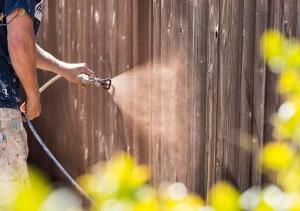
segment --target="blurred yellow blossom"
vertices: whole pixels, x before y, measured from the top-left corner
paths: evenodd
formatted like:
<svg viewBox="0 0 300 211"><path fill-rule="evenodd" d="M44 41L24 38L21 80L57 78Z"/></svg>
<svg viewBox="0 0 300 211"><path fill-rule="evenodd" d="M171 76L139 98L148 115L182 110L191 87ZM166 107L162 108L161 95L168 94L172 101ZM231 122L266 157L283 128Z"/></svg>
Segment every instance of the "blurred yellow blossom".
<svg viewBox="0 0 300 211"><path fill-rule="evenodd" d="M94 167L91 173L83 176L79 180L80 182L88 194L90 194L92 198L101 205L102 209L107 210L109 207L122 206L124 210L128 209L133 210L132 202L139 202L140 207L144 206L145 207L148 202L142 196L150 198L148 195L141 195L141 190L146 184L149 178L149 171L147 167L142 165L137 165L132 157L126 154L121 153L123 154L119 154L109 161L105 163L100 164ZM150 191L146 192L150 194Z"/></svg>
<svg viewBox="0 0 300 211"><path fill-rule="evenodd" d="M168 184L162 185L160 189L158 190L151 187L147 184L149 177L149 172L148 168L142 165L138 165L131 156L122 153L116 156L109 161L95 167L91 173L80 178L79 180L84 188L93 198L98 204L91 210L111 211L115 210L130 211L177 211L181 210L190 211L198 211L200 207L204 205L204 201L199 197L192 194L188 194L185 185L181 183Z"/></svg>
<svg viewBox="0 0 300 211"><path fill-rule="evenodd" d="M262 162L264 167L268 169L275 170L282 170L282 169L290 166L293 160L294 154L294 152L287 143L277 143L273 142L266 145L263 150L262 155Z"/></svg>
<svg viewBox="0 0 300 211"><path fill-rule="evenodd" d="M44 202L50 193L51 192L51 188L48 182L42 174L38 171L32 168L31 168L29 172L30 177L29 175L30 180L29 184L21 184L17 187L14 201L11 205L9 209L9 210L14 211L38 211L42 210L42 207Z"/></svg>
<svg viewBox="0 0 300 211"><path fill-rule="evenodd" d="M279 32L274 30L269 30L271 31L268 31L264 34L263 35L261 39L261 45L262 53L267 60L270 59L279 57L283 56L284 42L285 40L283 36Z"/></svg>
<svg viewBox="0 0 300 211"><path fill-rule="evenodd" d="M292 95L296 95L300 94L300 85L299 87L300 81L300 76L298 72L294 69L287 69L282 72L279 82L279 91L281 94Z"/></svg>
<svg viewBox="0 0 300 211"><path fill-rule="evenodd" d="M210 205L214 208L215 211L225 211L229 210L233 211L237 211L241 210L240 206L239 201L240 194L239 193L234 187L229 184L225 182L220 182L213 187L210 193L209 201Z"/></svg>
<svg viewBox="0 0 300 211"><path fill-rule="evenodd" d="M185 185L181 183L175 183L173 184L162 184L160 188L160 197L163 203L162 204L162 211L177 211L181 210L192 211L198 211L200 207L204 206L204 202L200 197L193 194L188 194Z"/></svg>

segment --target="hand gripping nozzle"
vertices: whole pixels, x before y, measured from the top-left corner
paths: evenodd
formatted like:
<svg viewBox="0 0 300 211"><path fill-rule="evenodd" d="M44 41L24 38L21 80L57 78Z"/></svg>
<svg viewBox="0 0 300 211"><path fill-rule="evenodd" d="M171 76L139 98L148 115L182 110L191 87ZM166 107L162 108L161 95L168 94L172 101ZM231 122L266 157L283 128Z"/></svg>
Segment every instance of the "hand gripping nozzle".
<svg viewBox="0 0 300 211"><path fill-rule="evenodd" d="M84 84L89 85L93 85L97 87L101 87L107 90L111 89L112 83L111 79L104 79L96 77L91 75L83 74L79 74L78 76L78 80Z"/></svg>

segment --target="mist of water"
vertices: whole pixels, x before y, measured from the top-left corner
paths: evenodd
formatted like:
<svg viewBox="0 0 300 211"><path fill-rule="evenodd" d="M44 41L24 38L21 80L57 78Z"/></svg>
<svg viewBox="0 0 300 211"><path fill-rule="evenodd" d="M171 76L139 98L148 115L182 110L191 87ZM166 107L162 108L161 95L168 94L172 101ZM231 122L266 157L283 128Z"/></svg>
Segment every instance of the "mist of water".
<svg viewBox="0 0 300 211"><path fill-rule="evenodd" d="M148 134L156 136L160 136L160 139L166 142L172 142L183 139L185 125L184 121L186 104L186 81L184 75L184 71L182 67L178 62L175 62L169 66L165 66L157 64L145 65L137 67L118 76L112 79L113 88L109 91L114 100L125 117L131 119L134 123L134 128L144 135Z"/></svg>

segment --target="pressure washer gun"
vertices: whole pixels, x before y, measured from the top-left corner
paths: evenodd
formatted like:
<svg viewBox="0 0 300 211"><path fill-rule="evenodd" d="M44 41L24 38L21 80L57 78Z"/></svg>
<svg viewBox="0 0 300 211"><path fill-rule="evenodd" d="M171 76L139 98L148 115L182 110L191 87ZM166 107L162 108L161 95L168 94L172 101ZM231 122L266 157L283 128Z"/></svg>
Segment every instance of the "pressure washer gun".
<svg viewBox="0 0 300 211"><path fill-rule="evenodd" d="M104 79L89 75L85 74L79 74L78 76L78 80L84 84L89 85L95 85L97 87L101 87L105 89L105 90L109 90L111 88L112 84L112 80L110 79Z"/></svg>

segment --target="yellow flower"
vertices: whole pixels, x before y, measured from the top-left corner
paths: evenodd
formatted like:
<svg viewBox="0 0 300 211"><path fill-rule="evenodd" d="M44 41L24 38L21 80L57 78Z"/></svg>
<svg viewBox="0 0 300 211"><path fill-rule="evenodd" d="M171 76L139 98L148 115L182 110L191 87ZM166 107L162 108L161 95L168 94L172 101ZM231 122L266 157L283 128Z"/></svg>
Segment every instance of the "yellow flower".
<svg viewBox="0 0 300 211"><path fill-rule="evenodd" d="M300 93L300 85L299 87L300 81L300 77L298 72L294 69L288 68L289 69L285 69L281 74L279 82L279 92L283 94L290 95L299 95Z"/></svg>
<svg viewBox="0 0 300 211"><path fill-rule="evenodd" d="M239 199L240 195L238 191L232 186L229 184L225 182L220 182L213 187L210 193L209 201L211 205L214 209L216 211L229 211L227 210L233 211L237 211L241 210L239 203Z"/></svg>
<svg viewBox="0 0 300 211"><path fill-rule="evenodd" d="M257 206L258 207L255 207L254 211L275 211L273 207L265 202L265 201L262 200Z"/></svg>
<svg viewBox="0 0 300 211"><path fill-rule="evenodd" d="M79 179L80 183L89 195L98 203L100 207L120 206L129 207L133 209L137 206L136 210L147 209L147 207L153 206L157 203L155 198L151 192L152 191L142 192L148 188L146 184L149 178L149 171L147 167L143 165L138 165L130 155L124 154L123 153L117 155L110 160L106 162L94 167L92 172L83 176ZM95 207L94 210L99 209Z"/></svg>
<svg viewBox="0 0 300 211"><path fill-rule="evenodd" d="M285 58L283 53L284 51L285 38L279 32L272 30L271 30L264 33L261 39L261 46L262 54L273 68L273 70L280 70L285 66L286 62Z"/></svg>
<svg viewBox="0 0 300 211"><path fill-rule="evenodd" d="M275 170L281 170L291 165L292 162L294 157L294 151L285 143L281 143L283 142L277 143L273 142L266 145L263 150L262 155L262 162L264 167L268 169Z"/></svg>
<svg viewBox="0 0 300 211"><path fill-rule="evenodd" d="M41 174L37 171L33 169L30 169L30 185L28 185L24 184L19 186L15 200L12 206L12 210L15 211L40 211L42 206L46 199L49 195L51 191L51 189L48 183Z"/></svg>
<svg viewBox="0 0 300 211"><path fill-rule="evenodd" d="M283 43L285 39L284 38L279 31L271 30L264 33L261 39L261 45L263 56L267 59L272 59L270 58L282 56L283 50Z"/></svg>

